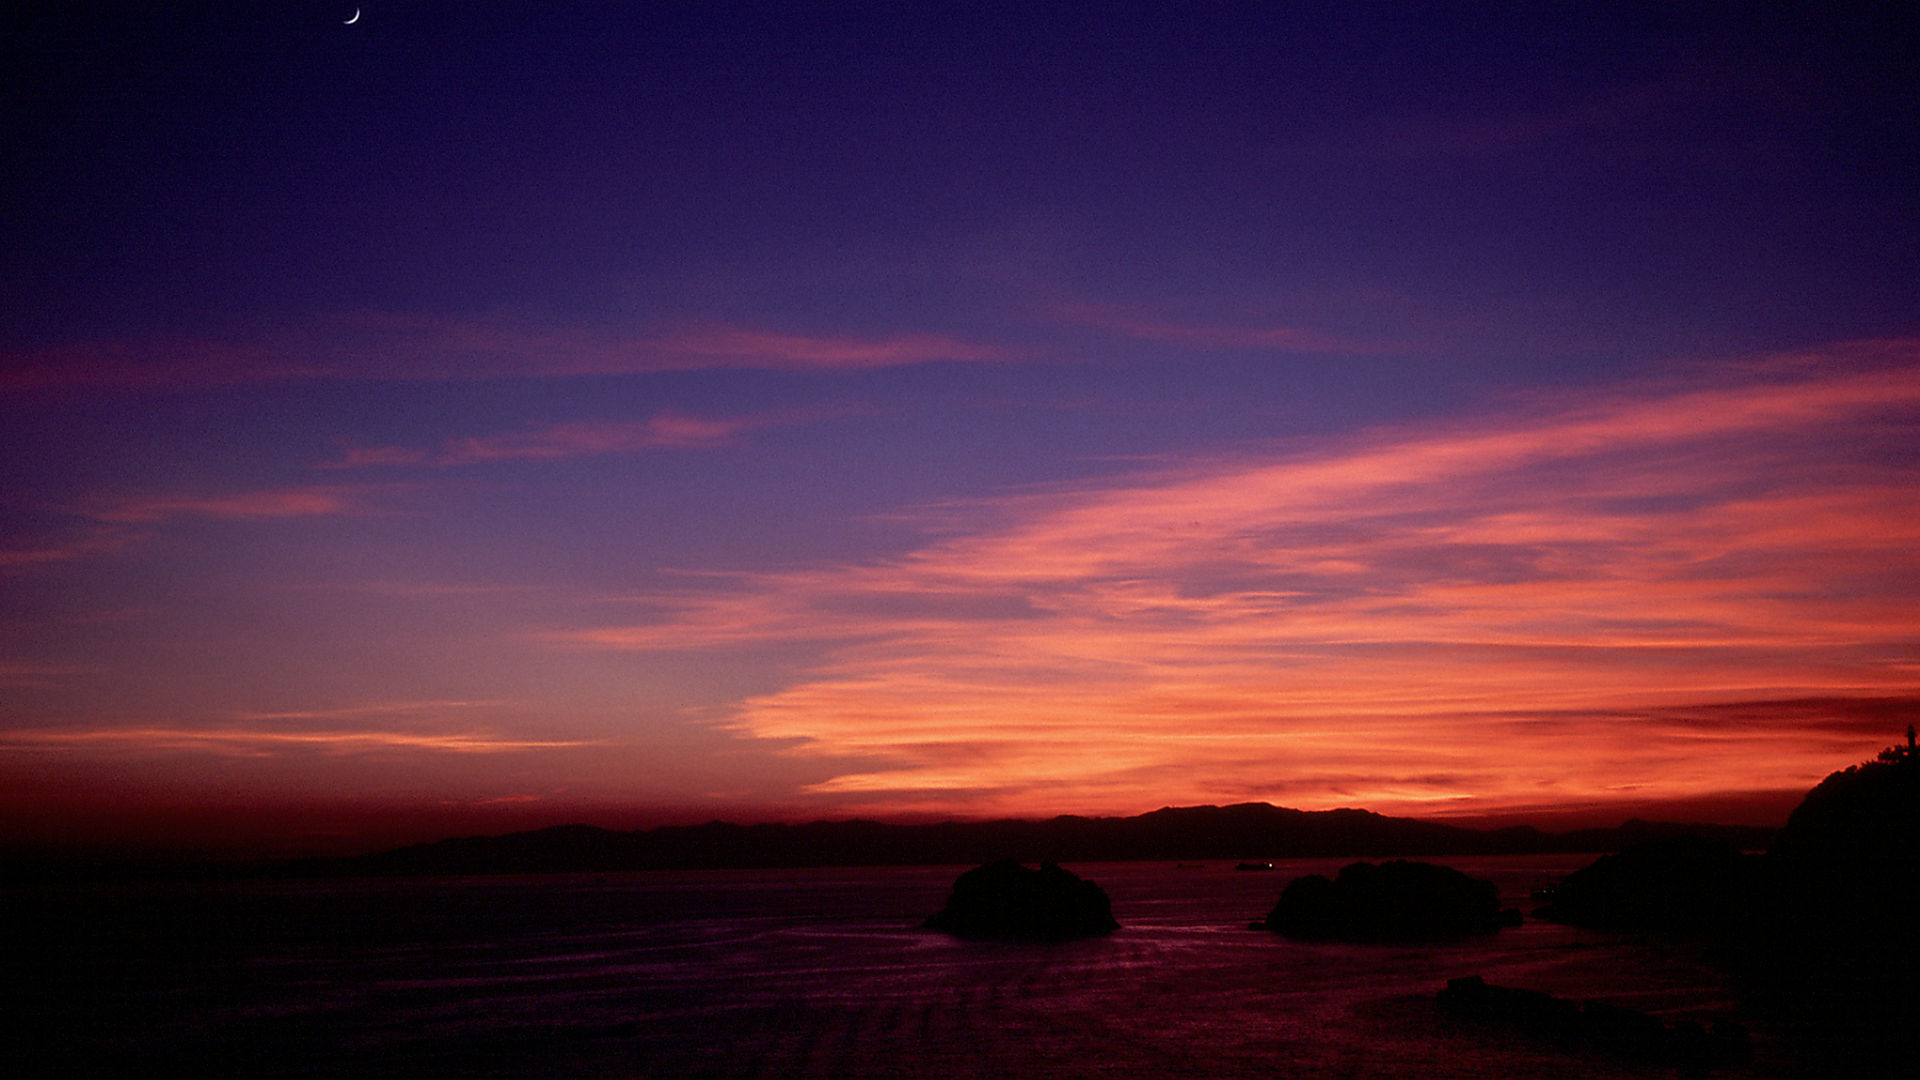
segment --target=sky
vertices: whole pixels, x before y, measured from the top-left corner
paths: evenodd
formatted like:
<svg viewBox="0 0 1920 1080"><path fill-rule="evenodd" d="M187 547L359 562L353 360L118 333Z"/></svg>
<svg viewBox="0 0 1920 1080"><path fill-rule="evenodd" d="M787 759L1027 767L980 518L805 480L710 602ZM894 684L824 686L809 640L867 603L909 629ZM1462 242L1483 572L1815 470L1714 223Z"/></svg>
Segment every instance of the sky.
<svg viewBox="0 0 1920 1080"><path fill-rule="evenodd" d="M1777 824L1813 782L1898 740L1920 711L1920 49L1905 5L617 3L368 0L364 3L32 4L12 24L0 63L0 313L0 837L20 845L106 844L294 854L555 824L1139 814L1162 806L1259 801L1482 824L1609 825L1630 816Z"/></svg>

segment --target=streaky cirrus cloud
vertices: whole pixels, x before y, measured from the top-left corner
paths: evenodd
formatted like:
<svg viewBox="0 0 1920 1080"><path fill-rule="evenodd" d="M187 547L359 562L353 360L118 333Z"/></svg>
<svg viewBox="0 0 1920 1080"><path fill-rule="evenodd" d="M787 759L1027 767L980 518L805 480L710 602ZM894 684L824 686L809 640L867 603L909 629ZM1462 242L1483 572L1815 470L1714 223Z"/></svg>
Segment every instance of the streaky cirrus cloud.
<svg viewBox="0 0 1920 1080"><path fill-rule="evenodd" d="M840 765L812 794L840 810L1139 811L1143 791L1158 803L1250 798L1434 814L1552 803L1607 804L1800 786L1876 744L1860 702L1920 708L1920 672L1912 662L1920 574L1920 346L1885 341L1700 372L1692 380L1518 401L1468 422L1393 429L1161 467L1114 481L1016 492L991 507L997 527L938 539L893 560L721 578L645 599L641 619L554 632L578 647L667 651L808 643L824 658L784 688L737 703L731 724Z"/></svg>
<svg viewBox="0 0 1920 1080"><path fill-rule="evenodd" d="M1303 326L1285 325L1231 325L1191 323L1143 315L1138 310L1105 303L1078 302L1053 304L1047 311L1052 318L1063 322L1138 339L1207 350L1270 350L1290 352L1353 354L1376 354L1388 352L1400 343L1363 339Z"/></svg>
<svg viewBox="0 0 1920 1080"><path fill-rule="evenodd" d="M114 726L79 729L61 728L24 728L0 732L0 750L19 752L88 748L136 752L188 751L247 757L272 756L288 752L309 751L340 755L398 750L472 754L487 754L596 745L585 741L516 739L486 732L435 733L406 730L320 729L292 730L253 727Z"/></svg>
<svg viewBox="0 0 1920 1080"><path fill-rule="evenodd" d="M503 735L474 723L475 718L513 704L499 701L434 699L366 702L332 707L233 713L201 724L94 721L58 726L26 727L0 732L0 752L104 751L136 754L181 751L239 757L267 757L306 752L337 756L392 751L418 751L461 754L488 754L595 746L599 742L570 739L533 739Z"/></svg>
<svg viewBox="0 0 1920 1080"><path fill-rule="evenodd" d="M309 721L336 721L375 717L417 716L424 714L458 713L470 710L497 708L512 703L494 700L469 700L430 699L422 700L381 701L331 707L272 711L251 711L234 714L232 718L245 723L288 720Z"/></svg>
<svg viewBox="0 0 1920 1080"><path fill-rule="evenodd" d="M82 559L123 553L151 539L155 527L171 521L194 518L246 522L372 514L381 512L375 504L379 495L398 489L395 485L299 485L282 488L221 492L166 492L139 494L100 493L84 499L70 510L86 519L63 534L32 543L0 549L0 575L27 573Z"/></svg>
<svg viewBox="0 0 1920 1080"><path fill-rule="evenodd" d="M0 659L0 687L38 687L54 685L64 680L98 674L97 669L77 666L40 664Z"/></svg>
<svg viewBox="0 0 1920 1080"><path fill-rule="evenodd" d="M183 389L309 380L432 381L622 375L726 369L837 372L939 362L980 363L1015 359L1011 350L936 333L899 333L868 336L790 332L715 323L694 323L666 329L578 328L536 325L498 317L458 317L363 312L322 318L269 331L188 337L150 336L75 341L0 354L0 393L102 389Z"/></svg>
<svg viewBox="0 0 1920 1080"><path fill-rule="evenodd" d="M664 411L642 421L581 420L545 425L518 432L452 439L433 449L393 446L348 448L342 458L329 467L354 467L391 465L446 467L510 461L548 461L608 454L641 452L650 450L703 448L727 444L739 434L773 422L770 418L705 418Z"/></svg>
<svg viewBox="0 0 1920 1080"><path fill-rule="evenodd" d="M371 512L368 500L378 489L366 486L336 485L307 485L282 488L211 494L156 494L97 498L84 511L96 520L113 523L144 524L184 517L199 517L229 520L256 520L341 515Z"/></svg>
<svg viewBox="0 0 1920 1080"><path fill-rule="evenodd" d="M30 569L122 550L134 541L133 531L116 525L97 524L73 534L37 543L0 549L0 573Z"/></svg>

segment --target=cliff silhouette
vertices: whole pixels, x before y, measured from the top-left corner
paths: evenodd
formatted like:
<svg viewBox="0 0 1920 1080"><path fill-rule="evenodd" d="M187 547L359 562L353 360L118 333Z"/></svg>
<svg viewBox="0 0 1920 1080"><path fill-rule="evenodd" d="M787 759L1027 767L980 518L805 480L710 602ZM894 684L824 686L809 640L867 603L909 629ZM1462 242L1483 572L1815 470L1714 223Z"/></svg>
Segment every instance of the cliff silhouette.
<svg viewBox="0 0 1920 1080"><path fill-rule="evenodd" d="M1768 875L1738 922L1732 952L1734 967L1749 981L1759 1002L1787 1019L1807 1058L1841 1076L1910 1076L1920 1072L1910 1027L1920 1005L1920 946L1914 924L1920 909L1915 883L1920 877L1920 757L1909 748L1894 748L1876 760L1830 775L1796 808L1768 854Z"/></svg>
<svg viewBox="0 0 1920 1080"><path fill-rule="evenodd" d="M1716 1017L1705 1023L1686 1017L1670 1025L1644 1011L1600 1000L1575 1001L1536 990L1491 984L1479 976L1453 977L1435 999L1441 1011L1461 1021L1516 1031L1573 1053L1595 1052L1652 1066L1675 1067L1683 1077L1707 1076L1713 1068L1738 1066L1752 1059L1751 1038L1744 1027L1727 1017Z"/></svg>
<svg viewBox="0 0 1920 1080"><path fill-rule="evenodd" d="M1759 856L1746 855L1731 844L1699 836L1683 836L1640 843L1602 858L1559 883L1550 902L1534 913L1539 917L1608 931L1694 933L1722 926L1749 901L1765 871Z"/></svg>
<svg viewBox="0 0 1920 1080"><path fill-rule="evenodd" d="M1920 755L1910 746L1887 749L1876 759L1830 775L1807 794L1764 855L1743 854L1730 845L1702 838L1679 838L1632 846L1568 877L1538 915L1598 929L1679 935L1709 941L1741 981L1751 1002L1782 1026L1813 1074L1853 1077L1910 1076L1920 1071L1909 1032L1920 1003L1920 937L1914 930L1920 874Z"/></svg>

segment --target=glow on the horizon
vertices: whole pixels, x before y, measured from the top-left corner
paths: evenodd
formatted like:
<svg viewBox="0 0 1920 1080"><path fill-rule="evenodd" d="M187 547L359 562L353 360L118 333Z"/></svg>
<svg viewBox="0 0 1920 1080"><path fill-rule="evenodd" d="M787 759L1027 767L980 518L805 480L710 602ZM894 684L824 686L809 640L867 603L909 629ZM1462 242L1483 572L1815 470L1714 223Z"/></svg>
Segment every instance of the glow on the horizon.
<svg viewBox="0 0 1920 1080"><path fill-rule="evenodd" d="M810 787L823 806L866 812L1133 812L1168 803L1264 799L1308 808L1354 805L1407 814L1769 790L1813 780L1885 733L1887 716L1858 705L1920 700L1910 649L1920 558L1920 490L1911 453L1920 374L1905 346L1881 346L1878 364L1802 359L1729 375L1715 385L1654 388L1553 407L1538 404L1450 426L1377 431L1337 446L1164 467L1129 480L1016 494L983 511L1003 526L939 540L891 561L739 576L648 599L652 620L554 631L554 638L593 648L686 651L811 641L828 649L822 661L782 688L741 701L726 722L746 736L791 742L795 754L857 763Z"/></svg>

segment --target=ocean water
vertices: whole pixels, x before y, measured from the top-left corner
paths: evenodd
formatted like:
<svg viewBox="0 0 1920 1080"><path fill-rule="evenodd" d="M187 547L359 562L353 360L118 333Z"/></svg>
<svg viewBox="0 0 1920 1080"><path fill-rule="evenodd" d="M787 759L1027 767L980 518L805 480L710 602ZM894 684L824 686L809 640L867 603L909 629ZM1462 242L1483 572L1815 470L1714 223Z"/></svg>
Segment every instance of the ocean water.
<svg viewBox="0 0 1920 1080"><path fill-rule="evenodd" d="M1079 864L1068 867L1106 888L1123 929L1108 938L1052 945L967 942L917 928L941 904L961 867L698 872L380 881L175 883L76 887L8 895L8 1012L50 1075L313 1077L1195 1077L1653 1077L1674 1071L1591 1053L1573 1054L1524 1035L1445 1017L1433 1003L1448 978L1470 974L1577 999L1598 998L1672 1018L1738 1016L1756 1034L1756 1063L1717 1076L1783 1075L1767 1031L1742 1014L1726 979L1689 948L1532 922L1485 939L1423 946L1308 945L1248 929L1296 873L1335 873L1349 859L1280 863L1274 872L1238 872L1229 865ZM1525 908L1528 889L1591 861L1574 855L1441 860L1499 884L1508 903Z"/></svg>

